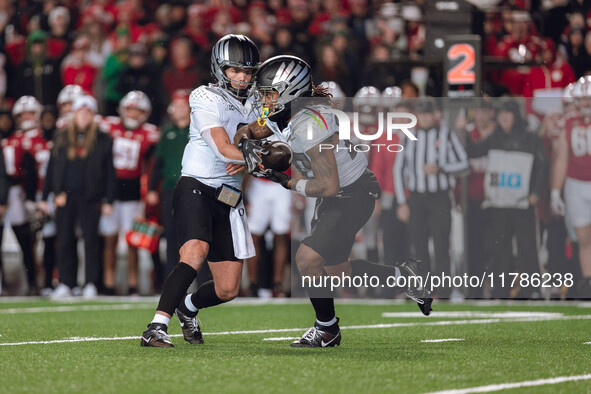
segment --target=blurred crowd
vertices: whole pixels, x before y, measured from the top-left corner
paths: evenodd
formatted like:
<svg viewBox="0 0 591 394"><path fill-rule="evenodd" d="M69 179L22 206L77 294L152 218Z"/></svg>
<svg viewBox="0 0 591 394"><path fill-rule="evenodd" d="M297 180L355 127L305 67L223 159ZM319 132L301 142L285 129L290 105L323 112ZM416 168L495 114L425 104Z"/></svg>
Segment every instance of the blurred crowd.
<svg viewBox="0 0 591 394"><path fill-rule="evenodd" d="M0 0L0 129L6 178L0 186L0 206L19 243L31 293L56 296L114 294L117 245L125 242L129 277L128 287L118 292L138 293L138 248L147 240L121 239L134 230L141 234L162 230L167 246L165 259L150 245L156 274L153 287L156 292L177 258L175 231L170 211L171 197L188 131L189 115L186 92L210 81L210 50L217 40L230 32L248 35L259 46L263 60L278 54L291 54L303 58L313 67L315 84L326 82L336 96L400 98L441 95L441 78L436 72L420 79L421 61L431 58L424 50L430 27L424 17L427 0L395 2L363 0L269 0L265 1L227 0L183 1L46 0L42 1ZM591 72L591 2L584 0L472 0L473 32L482 36L484 60L499 67L483 67L483 96L563 97L565 87ZM548 213L550 157L558 119L528 99L519 111L512 105L470 111L454 126L469 159L472 174L468 178L468 206L462 208L467 219L467 255L489 256L500 240L470 228L486 231L480 206L484 198L481 182L485 171L478 164L471 141L502 126L502 112L511 112L514 122L540 138L546 148L541 166L545 183L525 222L542 219L527 227L555 246L546 248L557 268L565 258L577 259L576 243L570 243L562 225L558 239L550 236L549 224L558 217ZM371 158L373 169L386 191L386 199L379 203L371 229L364 230L368 258L388 263L414 252L409 246L408 214L398 212L391 172L395 154L383 161L379 156ZM261 261L249 261L249 287L244 294L285 295L285 267L289 260L289 218L271 219L254 214L252 226ZM270 195L259 179L247 187L247 194ZM532 244L532 234L525 236L523 255L537 254L541 247ZM85 262L85 281L78 282L76 274L79 259ZM65 190L76 190L81 200L59 198ZM78 256L76 245L80 239L85 241L86 254ZM36 244L43 242L44 253L32 253ZM297 198L293 205L303 210L307 204ZM260 267L267 267L266 278L259 278ZM437 245L437 250L454 248L451 244ZM472 196L482 196L482 201L472 202ZM96 182L81 182L85 175ZM537 260L526 263L531 270ZM402 109L416 110L409 104ZM7 288L2 274L4 294ZM411 59L413 66L403 66Z"/></svg>
<svg viewBox="0 0 591 394"><path fill-rule="evenodd" d="M306 60L313 68L316 81L336 81L349 98L363 86L375 86L380 89L399 84L413 75L412 67L392 67L391 63L433 58L423 51L430 27L424 20L425 0L392 2L364 0L332 0L328 1L274 0L263 1L227 0L157 2L153 1L31 1L4 0L0 5L0 103L9 106L22 95L32 95L43 105L54 105L60 88L75 83L98 99L100 113L115 116L118 102L129 90L141 90L149 96L153 109L149 121L159 126L164 120L165 110L173 92L209 81L209 55L213 44L227 33L247 34L260 47L263 60L278 54L293 54ZM500 94L507 88L514 95L532 96L537 89L565 86L587 72L591 65L591 37L587 32L590 25L589 2L573 0L538 1L534 0L510 0L490 1L472 0L472 14L465 17L474 21L474 33L483 35L483 55L518 67L487 68L483 79ZM441 84L436 81L419 87L432 96L439 96Z"/></svg>

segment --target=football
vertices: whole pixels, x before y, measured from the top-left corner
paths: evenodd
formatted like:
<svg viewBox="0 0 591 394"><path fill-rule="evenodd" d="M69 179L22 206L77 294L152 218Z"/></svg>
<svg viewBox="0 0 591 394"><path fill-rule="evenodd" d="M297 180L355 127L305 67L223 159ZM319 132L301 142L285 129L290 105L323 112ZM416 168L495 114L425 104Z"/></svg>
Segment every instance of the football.
<svg viewBox="0 0 591 394"><path fill-rule="evenodd" d="M280 141L275 141L271 142L267 142L261 147L269 153L262 155L262 164L265 168L272 169L282 172L286 171L291 165L292 159L293 154L291 149L288 144Z"/></svg>

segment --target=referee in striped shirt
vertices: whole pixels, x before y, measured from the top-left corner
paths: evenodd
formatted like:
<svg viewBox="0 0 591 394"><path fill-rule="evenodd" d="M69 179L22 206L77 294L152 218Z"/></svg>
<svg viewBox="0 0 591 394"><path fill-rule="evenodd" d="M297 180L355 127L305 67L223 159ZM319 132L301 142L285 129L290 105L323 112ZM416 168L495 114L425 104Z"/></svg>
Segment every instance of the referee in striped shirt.
<svg viewBox="0 0 591 394"><path fill-rule="evenodd" d="M410 222L409 228L411 241L414 247L414 256L422 260L427 268L432 268L432 274L450 273L450 257L449 250L451 223L451 204L450 193L455 186L454 174L460 173L468 169L467 155L457 136L443 124L439 124L437 103L433 98L428 97L418 100L416 111L417 115L416 141L405 139L403 151L397 155L394 165L394 182L397 205L397 217L404 222ZM431 265L428 246L429 237L433 238L435 257L435 265ZM438 296L442 298L449 297L450 289L440 289Z"/></svg>

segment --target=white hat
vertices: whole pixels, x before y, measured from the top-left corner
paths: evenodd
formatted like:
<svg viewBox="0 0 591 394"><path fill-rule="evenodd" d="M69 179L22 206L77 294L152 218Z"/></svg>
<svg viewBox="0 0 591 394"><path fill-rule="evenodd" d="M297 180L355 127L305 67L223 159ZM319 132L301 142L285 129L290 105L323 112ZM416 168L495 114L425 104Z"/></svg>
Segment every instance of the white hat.
<svg viewBox="0 0 591 394"><path fill-rule="evenodd" d="M97 102L95 98L89 95L82 95L74 99L72 106L72 112L75 112L80 109L84 107L88 108L90 110L95 113L97 113L98 109Z"/></svg>

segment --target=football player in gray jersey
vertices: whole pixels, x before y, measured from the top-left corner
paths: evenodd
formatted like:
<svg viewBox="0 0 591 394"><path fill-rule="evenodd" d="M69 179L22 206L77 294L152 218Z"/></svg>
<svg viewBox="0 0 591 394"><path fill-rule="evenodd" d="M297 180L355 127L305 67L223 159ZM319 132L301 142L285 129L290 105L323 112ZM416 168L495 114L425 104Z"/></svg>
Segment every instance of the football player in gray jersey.
<svg viewBox="0 0 591 394"><path fill-rule="evenodd" d="M197 310L231 301L238 294L242 270L242 260L254 256L254 248L246 220L240 187L245 167L242 153L231 143L239 124L246 124L256 119L249 94L254 72L259 64L259 53L255 44L247 37L240 35L226 35L217 42L212 51L212 74L217 84L196 88L190 95L191 116L189 140L183 155L181 176L174 188L172 206L178 241L180 260L165 281L155 316L142 335L141 345L151 347L174 347L166 331L171 317L176 312L186 341L193 344L203 343L202 333L197 320ZM214 279L204 283L192 294L187 295L186 291L206 261Z"/></svg>
<svg viewBox="0 0 591 394"><path fill-rule="evenodd" d="M325 115L327 90L313 85L310 68L306 62L294 56L278 56L268 60L262 64L256 74L255 87L260 95L259 112L262 117L237 131L233 141L243 153L248 172L257 177L267 178L308 197L317 197L314 217L311 224L312 232L302 242L296 254L296 264L301 275L315 278L343 274L351 276L375 275L384 278L397 275L394 267L372 263L366 260L349 260L356 233L368 221L381 190L374 175L368 168L365 156L347 148L347 141L339 140L337 120L334 115ZM331 347L340 344L341 334L336 316L332 292L325 289L310 287L307 291L316 314L316 323L300 339L293 342L290 347ZM257 140L265 138L274 133L291 146L293 153L292 179L286 174L263 167L261 157L265 152ZM431 300L425 292L410 287L406 294L418 302L424 314L430 314ZM397 265L406 275L418 275L418 262L411 259ZM307 107L295 108L294 100L301 97L310 97ZM323 112L323 122L308 122L311 116ZM327 149L327 145L340 149Z"/></svg>

